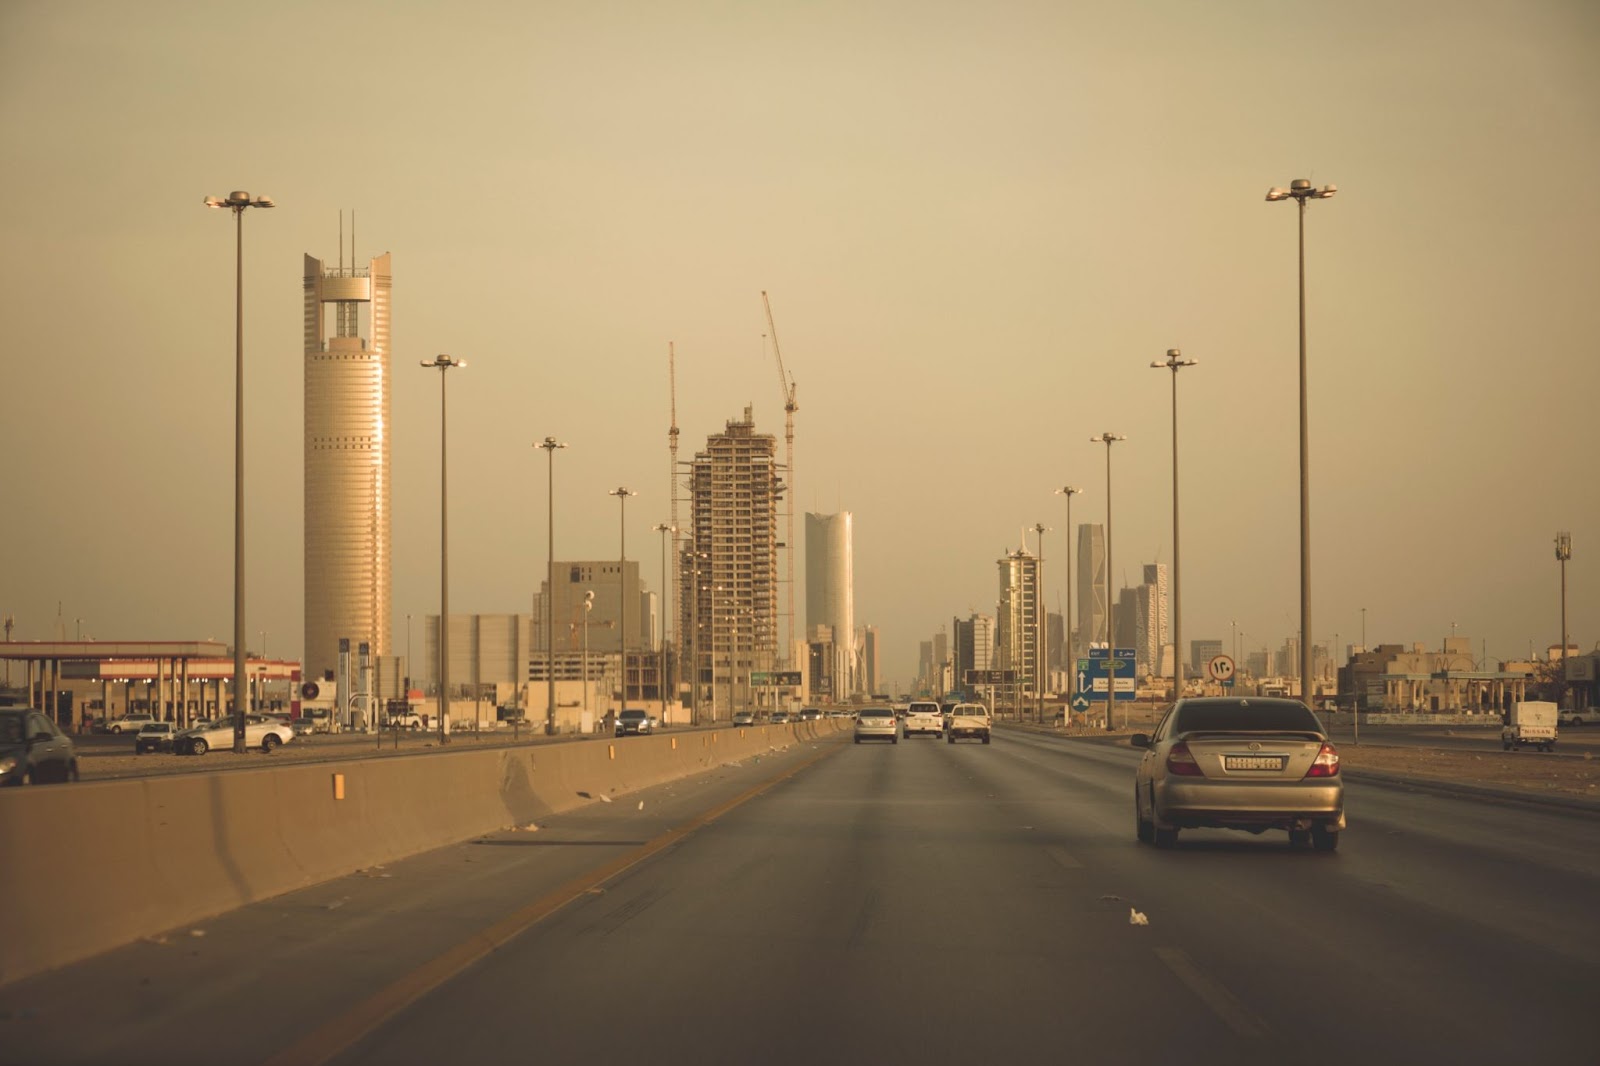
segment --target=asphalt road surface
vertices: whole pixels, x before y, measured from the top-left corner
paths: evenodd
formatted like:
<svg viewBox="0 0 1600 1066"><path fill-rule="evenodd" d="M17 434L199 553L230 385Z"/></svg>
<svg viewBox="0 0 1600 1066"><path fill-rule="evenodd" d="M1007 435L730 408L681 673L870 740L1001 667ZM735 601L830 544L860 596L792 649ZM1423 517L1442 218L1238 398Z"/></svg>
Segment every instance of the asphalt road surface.
<svg viewBox="0 0 1600 1066"><path fill-rule="evenodd" d="M1600 818L1350 782L1348 833L1336 855L1289 850L1286 835L1188 831L1170 852L1134 843L1130 790L1135 753L1106 744L1002 731L991 746L903 740L897 745L822 745L651 793L583 809L530 833L505 833L246 909L210 924L206 938L134 946L0 991L0 1061L429 1063L955 1063L1593 1063L1600 1030ZM783 768L796 773L636 862L644 845ZM529 928L474 963L460 948L494 925ZM57 1028L65 996L78 996L95 1025ZM631 862L603 883L585 882L583 871Z"/></svg>

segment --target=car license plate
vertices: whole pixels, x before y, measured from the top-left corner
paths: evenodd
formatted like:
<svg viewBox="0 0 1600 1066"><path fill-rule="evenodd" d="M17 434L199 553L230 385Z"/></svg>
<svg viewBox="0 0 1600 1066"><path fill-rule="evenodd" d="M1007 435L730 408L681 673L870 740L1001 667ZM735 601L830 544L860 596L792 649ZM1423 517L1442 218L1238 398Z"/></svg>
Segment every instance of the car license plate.
<svg viewBox="0 0 1600 1066"><path fill-rule="evenodd" d="M1224 770L1265 770L1274 771L1281 770L1286 763L1286 756L1276 755L1272 756L1254 755L1225 755L1224 760Z"/></svg>

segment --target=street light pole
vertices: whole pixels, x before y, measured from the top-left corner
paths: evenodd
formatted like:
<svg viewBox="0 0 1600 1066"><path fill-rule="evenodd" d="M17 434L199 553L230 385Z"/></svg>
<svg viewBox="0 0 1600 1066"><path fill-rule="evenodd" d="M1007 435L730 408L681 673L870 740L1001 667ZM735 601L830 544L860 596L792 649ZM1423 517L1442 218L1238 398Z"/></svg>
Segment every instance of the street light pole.
<svg viewBox="0 0 1600 1066"><path fill-rule="evenodd" d="M1043 534L1048 529L1041 523L1036 523L1035 530L1038 537L1038 556L1036 560L1035 589L1036 673L1035 680L1038 724L1043 724L1044 704L1044 688L1048 674L1048 618L1043 599Z"/></svg>
<svg viewBox="0 0 1600 1066"><path fill-rule="evenodd" d="M1090 438L1091 442L1106 444L1106 490L1107 494L1105 550L1106 558L1106 573L1107 665L1107 703L1105 728L1109 731L1113 728L1112 717L1116 696L1116 646L1114 622L1114 604L1112 598L1112 503L1111 480L1111 447L1113 443L1126 440L1124 435L1104 432L1097 437Z"/></svg>
<svg viewBox="0 0 1600 1066"><path fill-rule="evenodd" d="M242 217L247 208L271 208L276 205L269 196L253 197L246 191L232 191L227 198L207 197L204 201L207 207L232 210L236 220L236 361L234 537L234 738L233 752L242 754L246 752L245 725L249 687L246 669L246 626L244 560L244 378L242 290Z"/></svg>
<svg viewBox="0 0 1600 1066"><path fill-rule="evenodd" d="M1068 684L1069 710L1064 711L1064 725L1069 720L1071 697L1076 696L1076 666L1075 643L1072 624L1072 615L1075 609L1072 592L1072 562L1071 555L1074 529L1071 516L1072 496L1081 493L1081 489L1071 486L1063 486L1054 493L1066 496L1067 510L1066 536L1068 543L1066 568L1067 580L1067 616L1064 620L1067 648L1067 661L1064 665L1067 673Z"/></svg>
<svg viewBox="0 0 1600 1066"><path fill-rule="evenodd" d="M1559 694L1558 705L1565 706L1569 698L1570 673L1569 668L1566 592L1566 563L1571 557L1571 537L1569 532L1558 532L1555 543L1555 553L1560 566L1561 598L1561 632L1562 682Z"/></svg>
<svg viewBox="0 0 1600 1066"><path fill-rule="evenodd" d="M554 658L554 583L553 568L554 562L553 539L553 451L566 448L566 444L548 436L534 446L547 452L547 575L545 596L546 616L545 634L547 649L547 710L545 731L548 736L555 733L555 684L553 664Z"/></svg>
<svg viewBox="0 0 1600 1066"><path fill-rule="evenodd" d="M1151 361L1151 368L1171 370L1172 393L1173 547L1172 608L1172 627L1174 651L1174 700L1181 698L1183 693L1183 659L1181 637L1179 500L1177 412L1177 372L1184 367L1197 365L1197 360L1183 358L1180 349L1172 349L1167 352L1165 361Z"/></svg>
<svg viewBox="0 0 1600 1066"><path fill-rule="evenodd" d="M627 709L626 640L627 634L627 589L625 577L626 556L625 545L625 510L626 498L638 494L624 487L619 487L607 493L619 498L619 531L620 535L619 588L620 613L619 622L619 652L621 699L621 712L625 713Z"/></svg>
<svg viewBox="0 0 1600 1066"><path fill-rule="evenodd" d="M1305 257L1304 226L1306 204L1309 199L1331 198L1338 188L1331 184L1315 190L1307 179L1295 179L1289 189L1270 188L1264 199L1271 202L1292 198L1298 203L1299 287L1299 380L1301 600L1300 645L1301 698L1310 706L1315 702L1311 689L1312 657L1309 642L1311 629L1309 468L1306 336Z"/></svg>
<svg viewBox="0 0 1600 1066"><path fill-rule="evenodd" d="M448 640L449 613L448 592L447 432L446 377L448 369L466 367L466 361L442 354L433 359L421 361L420 365L425 368L436 368L440 371L441 395L441 607L439 622L439 727L438 738L441 745L449 744L449 663Z"/></svg>
<svg viewBox="0 0 1600 1066"><path fill-rule="evenodd" d="M659 660L658 689L661 701L662 711L661 720L664 727L667 723L667 644L666 640L667 600L667 572L666 568L667 534L678 532L670 523L661 523L652 528L662 535L661 541L662 547L662 602L660 610L661 627L658 652Z"/></svg>

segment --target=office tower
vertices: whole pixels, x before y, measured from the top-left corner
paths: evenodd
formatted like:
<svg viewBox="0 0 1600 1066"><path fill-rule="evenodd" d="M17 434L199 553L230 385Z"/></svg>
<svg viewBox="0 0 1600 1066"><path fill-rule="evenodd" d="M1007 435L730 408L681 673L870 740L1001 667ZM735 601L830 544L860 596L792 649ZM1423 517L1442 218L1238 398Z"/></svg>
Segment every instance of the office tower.
<svg viewBox="0 0 1600 1066"><path fill-rule="evenodd" d="M1209 679L1208 666L1212 659L1223 654L1223 641L1219 639L1202 639L1191 641L1191 652L1189 666L1191 673Z"/></svg>
<svg viewBox="0 0 1600 1066"><path fill-rule="evenodd" d="M1154 675L1170 673L1170 666L1163 660L1168 641L1167 566L1159 563L1143 565L1143 583L1139 588L1136 600L1137 622L1134 645L1141 672Z"/></svg>
<svg viewBox="0 0 1600 1066"><path fill-rule="evenodd" d="M553 621L556 654L578 651L582 646L582 632L587 612L589 650L592 654L617 653L621 631L621 605L624 585L629 607L626 620L628 624L627 647L630 652L653 649L654 599L639 576L639 562L627 560L624 582L618 583L618 559L587 561L556 561L553 568L556 582L553 593L547 581L541 581L535 611L535 643L541 652L549 652L544 628L548 610ZM585 613L584 602L588 593L594 593L593 606Z"/></svg>
<svg viewBox="0 0 1600 1066"><path fill-rule="evenodd" d="M868 694L878 694L884 692L880 661L880 637L878 626L866 625L861 628L861 686Z"/></svg>
<svg viewBox="0 0 1600 1066"><path fill-rule="evenodd" d="M708 436L706 448L694 456L689 473L691 524L683 543L680 633L699 634L695 642L696 705L718 718L730 715L737 692L749 703L750 672L772 670L777 650L777 502L780 486L774 436L755 432L751 407L745 407L743 420L728 420L723 433Z"/></svg>
<svg viewBox="0 0 1600 1066"><path fill-rule="evenodd" d="M835 664L832 673L841 696L856 692L853 646L855 631L853 611L853 517L849 511L830 515L810 513L805 514L806 606L806 629L811 632L817 624L833 627Z"/></svg>
<svg viewBox="0 0 1600 1066"><path fill-rule="evenodd" d="M304 258L304 676L317 678L336 666L340 638L369 642L374 656L390 655L391 562L390 459L390 298L392 279L389 253L359 265L343 266L342 246L340 265L333 268L307 254ZM332 335L328 334L327 309L333 306Z"/></svg>
<svg viewBox="0 0 1600 1066"><path fill-rule="evenodd" d="M1002 691L1002 698L1014 703L1022 692L1038 692L1042 679L1037 676L1040 661L1038 594L1038 558L1020 547L997 562L999 574L998 645L998 669L1015 671L1015 687Z"/></svg>
<svg viewBox="0 0 1600 1066"><path fill-rule="evenodd" d="M1104 643L1106 639L1106 589L1104 527L1097 524L1080 524L1078 528L1077 571L1075 576L1076 624L1080 654L1092 643Z"/></svg>
<svg viewBox="0 0 1600 1066"><path fill-rule="evenodd" d="M974 613L966 621L958 617L953 619L954 684L957 688L967 692L975 691L976 686L969 686L966 681L967 670L991 670L995 648L995 620L993 616Z"/></svg>
<svg viewBox="0 0 1600 1066"><path fill-rule="evenodd" d="M942 630L933 636L934 691L940 691L942 687L943 672L949 661L949 642L947 634Z"/></svg>

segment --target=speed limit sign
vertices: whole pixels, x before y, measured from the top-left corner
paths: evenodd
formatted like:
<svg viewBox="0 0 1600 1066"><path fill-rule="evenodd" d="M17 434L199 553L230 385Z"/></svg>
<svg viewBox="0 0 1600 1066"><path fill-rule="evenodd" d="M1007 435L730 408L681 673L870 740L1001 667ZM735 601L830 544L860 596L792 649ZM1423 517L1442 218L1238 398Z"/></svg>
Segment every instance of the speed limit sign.
<svg viewBox="0 0 1600 1066"><path fill-rule="evenodd" d="M1225 683L1233 679L1235 671L1235 662L1229 655L1216 655L1208 661L1208 674L1214 680Z"/></svg>

